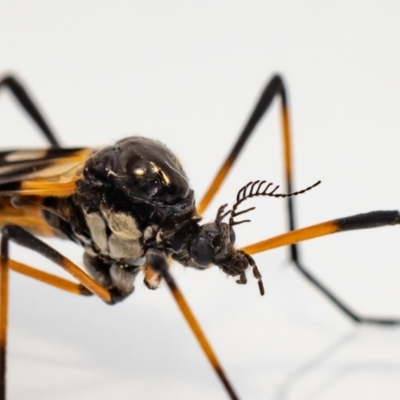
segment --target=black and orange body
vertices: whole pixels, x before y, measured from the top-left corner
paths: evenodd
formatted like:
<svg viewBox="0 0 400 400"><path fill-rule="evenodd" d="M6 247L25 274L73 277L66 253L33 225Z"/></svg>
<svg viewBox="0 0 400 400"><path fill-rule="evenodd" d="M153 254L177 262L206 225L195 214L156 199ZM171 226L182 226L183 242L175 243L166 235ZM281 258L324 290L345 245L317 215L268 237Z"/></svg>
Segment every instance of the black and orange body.
<svg viewBox="0 0 400 400"><path fill-rule="evenodd" d="M8 316L8 274L12 270L71 293L85 296L93 294L108 304L115 304L132 294L136 277L142 272L147 288L156 289L163 278L203 351L230 397L234 400L238 397L195 317L168 270L169 262L174 259L184 266L202 270L215 265L228 275L235 277L238 284L246 284L249 269L257 281L260 293L264 294L261 273L251 255L288 245L292 262L302 274L347 315L355 321L379 324L398 324L400 320L363 317L356 314L306 269L299 256L298 243L306 240L344 231L400 224L399 211L378 211L334 220L296 230L294 207L294 197L314 188L320 181L300 191L293 191L291 138L288 99L282 76L275 75L265 87L248 121L199 204L196 205L195 194L177 157L163 144L158 141L138 136L129 137L100 149L63 149L54 133L20 82L11 75L0 80L0 87L10 90L50 143L50 149L5 151L0 153L0 226L2 230L0 270L0 400L5 400L6 352ZM201 216L221 186L261 119L266 113L276 96L281 100L282 137L286 192L278 193L278 187L261 179L249 182L238 191L236 201L230 210L225 204L219 208L213 221L202 225ZM241 209L242 203L253 197L286 198L288 214L288 232L239 249L235 245L234 226L250 220L237 218L251 211L255 208ZM9 241L36 251L67 271L77 282L66 280L11 259L9 252ZM84 267L79 267L37 237L55 236L73 241L84 249Z"/></svg>

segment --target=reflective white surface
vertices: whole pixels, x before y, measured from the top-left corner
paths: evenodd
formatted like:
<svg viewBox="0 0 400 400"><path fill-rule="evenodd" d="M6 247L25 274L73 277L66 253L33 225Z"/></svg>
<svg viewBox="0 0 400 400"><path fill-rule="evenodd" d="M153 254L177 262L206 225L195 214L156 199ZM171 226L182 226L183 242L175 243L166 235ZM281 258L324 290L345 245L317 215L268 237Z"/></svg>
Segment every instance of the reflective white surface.
<svg viewBox="0 0 400 400"><path fill-rule="evenodd" d="M50 3L36 0L28 2L17 1L0 5L0 72L16 72L27 84L66 146L100 146L135 133L161 139L181 158L194 188L201 196L241 128L262 87L275 71L283 73L288 84L294 139L296 190L322 179L322 185L297 200L299 227L375 209L399 209L400 185L398 177L400 138L400 54L398 49L400 6L395 2L336 2L330 5L307 2L281 1L273 7L261 2L223 2L213 5L202 2L120 2ZM286 250L276 250L256 257L266 288L266 297L260 298L254 278L243 288L214 269L202 273L174 266L172 270L242 399L397 399L400 392L400 329L355 326L316 291L287 262ZM11 280L11 304L8 381L9 399L147 399L226 398L225 392L209 367L165 287L152 293L138 280L136 292L123 303L110 308L94 298L82 299L13 274ZM382 316L400 316L400 274L399 227L353 232L308 242L300 248L305 264L359 313ZM283 182L278 108L274 106L204 217L212 220L219 205L233 202L238 189L252 179L266 179L278 184ZM0 138L4 148L40 146L45 143L7 95L0 93ZM286 231L283 201L258 199L251 223L237 229L238 243L243 245ZM12 256L51 271L58 270L37 256L13 246ZM63 253L80 263L82 250L68 242L52 241Z"/></svg>

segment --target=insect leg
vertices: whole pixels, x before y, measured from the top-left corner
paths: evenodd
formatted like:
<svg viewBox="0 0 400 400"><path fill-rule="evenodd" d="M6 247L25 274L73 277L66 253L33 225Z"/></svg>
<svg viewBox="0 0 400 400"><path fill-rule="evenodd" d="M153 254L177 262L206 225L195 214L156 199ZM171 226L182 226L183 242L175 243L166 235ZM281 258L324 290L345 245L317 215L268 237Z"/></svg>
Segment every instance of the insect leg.
<svg viewBox="0 0 400 400"><path fill-rule="evenodd" d="M61 147L60 143L56 137L53 130L51 129L43 116L27 91L21 83L14 75L8 75L0 79L0 89L4 88L8 88L28 115L29 115L39 128L45 136L48 141L52 147Z"/></svg>
<svg viewBox="0 0 400 400"><path fill-rule="evenodd" d="M0 265L0 343L0 400L5 400L6 345L7 340L8 300L8 276L9 268L41 281L74 293L87 295L89 291L108 303L113 305L114 301L112 293L98 284L77 266L68 259L46 244L22 228L16 225L7 225L3 226L0 248L1 252ZM179 307L187 320L199 343L228 392L231 399L238 399L210 345L182 294L164 264L160 263L158 259L154 259L152 265L165 279ZM82 285L75 285L71 282L40 271L9 259L9 240L35 251L62 267L79 281Z"/></svg>
<svg viewBox="0 0 400 400"><path fill-rule="evenodd" d="M94 295L84 285L76 283L52 274L31 267L13 260L9 259L7 263L8 264L8 268L16 272L52 286L61 289L70 293L87 296Z"/></svg>
<svg viewBox="0 0 400 400"><path fill-rule="evenodd" d="M291 245L307 240L335 233L347 231L381 227L395 225L400 225L400 212L396 210L388 211L375 211L329 221L308 227L296 230L262 241L255 243L245 247L241 250L249 254L253 254L284 246ZM377 324L384 325L392 325L400 323L400 319L385 319L379 318L363 317L352 312L341 302L337 302L336 297L329 292L324 292L330 299L356 322ZM314 282L323 292L324 288L319 287L319 282ZM313 281L311 276L310 280Z"/></svg>
<svg viewBox="0 0 400 400"><path fill-rule="evenodd" d="M6 400L6 352L7 338L8 316L8 275L9 269L5 261L7 254L1 250L0 273L0 400Z"/></svg>
<svg viewBox="0 0 400 400"><path fill-rule="evenodd" d="M147 257L147 261L153 270L161 274L168 286L179 308L203 351L226 390L229 396L233 400L237 400L238 398L221 365L209 342L189 306L187 302L172 276L168 270L168 262L165 257L163 257L156 253L150 253Z"/></svg>
<svg viewBox="0 0 400 400"><path fill-rule="evenodd" d="M113 296L109 291L98 284L77 266L68 259L46 244L22 228L16 225L5 225L2 230L2 234L0 246L1 255L0 258L0 400L5 400L6 392L5 376L6 372L6 352L7 336L8 314L8 279L9 269L15 269L16 271L53 285L54 286L61 286L65 290L72 291L77 290L84 294L88 293L85 289L81 289L79 284L74 288L70 285L73 283L60 279L36 270L13 261L9 259L9 242L11 240L20 245L35 251L62 267L79 281L87 290L96 295L109 304L113 304Z"/></svg>
<svg viewBox="0 0 400 400"><path fill-rule="evenodd" d="M255 107L239 137L214 178L206 193L203 197L198 206L198 212L201 214L207 207L221 186L233 165L237 159L261 118L266 114L275 97L280 96L282 103L283 136L285 160L285 168L287 180L287 191L291 193L291 151L290 134L287 101L286 93L282 77L276 74L268 83L264 89Z"/></svg>
<svg viewBox="0 0 400 400"><path fill-rule="evenodd" d="M71 293L88 296L93 294L82 284L78 284L48 273L36 269L6 258L7 258L7 250L3 253L6 257L2 261L0 267L0 400L5 400L6 392L5 380L6 364L6 352L8 316L8 275L9 269L30 277Z"/></svg>
<svg viewBox="0 0 400 400"><path fill-rule="evenodd" d="M8 253L8 246L10 240L22 246L37 252L50 260L60 266L74 277L91 292L107 303L113 303L113 296L109 291L96 282L80 268L70 260L42 241L24 229L16 225L5 225L2 230L1 245L1 259L3 264L8 264L9 260Z"/></svg>
<svg viewBox="0 0 400 400"><path fill-rule="evenodd" d="M237 159L261 118L266 114L275 97L281 97L282 140L283 138L284 164L287 194L293 192L293 173L291 139L291 134L287 93L283 79L280 75L274 75L264 89L254 109L243 130L219 171L217 173L198 207L199 214L204 211L222 184L231 168ZM366 319L359 316L354 312L340 299L335 295L311 273L305 267L301 260L299 247L296 243L292 243L289 248L290 252L290 259L302 275L315 286L329 299L350 318L356 322L369 322L374 323L374 320ZM296 229L295 207L295 197L287 197L286 200L288 216L288 228L291 231Z"/></svg>
<svg viewBox="0 0 400 400"><path fill-rule="evenodd" d="M3 227L1 240L0 279L0 384L0 400L4 400L6 388L5 384L6 362L7 326L8 322L8 274L10 268L55 286L61 287L65 290L80 292L85 295L87 292L78 285L74 288L72 283L60 278L53 277L49 274L42 272L15 262L9 259L9 241L11 240L23 246L36 251L62 267L70 273L90 291L108 303L112 303L112 295L104 288L99 285L74 264L55 250L23 229L15 225L7 225Z"/></svg>

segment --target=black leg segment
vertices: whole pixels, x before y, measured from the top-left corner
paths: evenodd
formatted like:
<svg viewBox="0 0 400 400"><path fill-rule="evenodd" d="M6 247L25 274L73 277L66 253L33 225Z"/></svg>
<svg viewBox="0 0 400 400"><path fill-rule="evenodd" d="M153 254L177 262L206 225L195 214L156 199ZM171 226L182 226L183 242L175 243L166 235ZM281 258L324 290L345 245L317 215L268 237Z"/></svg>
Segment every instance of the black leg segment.
<svg viewBox="0 0 400 400"><path fill-rule="evenodd" d="M26 112L32 119L36 124L45 136L48 141L52 147L61 147L61 146L53 131L45 120L43 116L27 91L18 79L11 75L3 77L0 81L0 89L4 88L8 88L15 97L18 102Z"/></svg>

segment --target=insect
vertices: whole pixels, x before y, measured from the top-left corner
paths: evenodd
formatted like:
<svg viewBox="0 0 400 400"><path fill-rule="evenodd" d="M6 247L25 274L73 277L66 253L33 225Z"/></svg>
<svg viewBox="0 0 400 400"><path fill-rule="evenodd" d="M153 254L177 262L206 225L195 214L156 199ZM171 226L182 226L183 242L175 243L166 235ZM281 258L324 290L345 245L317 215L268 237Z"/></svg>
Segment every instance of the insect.
<svg viewBox="0 0 400 400"><path fill-rule="evenodd" d="M126 138L113 145L98 149L64 149L20 82L12 75L0 80L0 88L8 88L39 127L51 145L50 149L7 151L0 153L0 224L2 228L1 251L0 364L1 398L5 400L6 392L5 378L8 308L8 273L12 270L67 291L85 296L94 294L108 304L118 303L133 293L135 278L143 271L145 285L152 290L158 288L162 279L167 283L178 305L229 396L233 399L240 398L227 376L168 269L170 259L201 271L214 264L229 276L234 276L238 284L246 284L249 270L258 282L260 294L264 294L262 279L253 254L282 246L290 246L291 259L301 273L345 313L355 321L381 324L397 324L399 320L365 318L358 316L333 294L305 268L297 252L296 243L309 239L342 231L400 224L399 211L376 211L330 221L296 230L293 207L293 197L314 188L319 182L299 191L293 191L291 146L288 107L285 88L282 78L276 74L267 84L246 126L202 199L197 205L187 177L175 155L161 142L137 136ZM286 189L281 193L276 186L263 180L253 180L241 188L231 209L224 205L219 208L213 221L201 224L201 215L207 207L227 175L259 121L268 109L275 97L280 97L285 155ZM289 232L239 249L235 247L234 226L248 221L247 216L255 207L241 209L244 202L253 197L278 197L287 199L289 219ZM10 256L9 245L11 241L36 251L64 269L77 279L78 283L59 278L13 260ZM59 236L70 240L84 247L84 262L87 274L67 258L37 238L37 236Z"/></svg>

